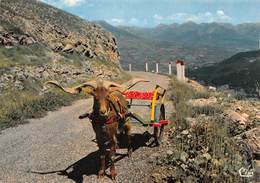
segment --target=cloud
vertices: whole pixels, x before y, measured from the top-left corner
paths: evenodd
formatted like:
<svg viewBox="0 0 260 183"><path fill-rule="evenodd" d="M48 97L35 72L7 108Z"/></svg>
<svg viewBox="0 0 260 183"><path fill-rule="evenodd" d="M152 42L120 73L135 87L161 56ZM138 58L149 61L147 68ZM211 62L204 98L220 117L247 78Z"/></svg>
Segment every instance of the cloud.
<svg viewBox="0 0 260 183"><path fill-rule="evenodd" d="M74 6L78 5L83 2L85 1L82 0L63 0L64 4L68 5L69 6Z"/></svg>
<svg viewBox="0 0 260 183"><path fill-rule="evenodd" d="M69 7L78 6L84 3L86 3L86 0L39 0L41 1L54 6L61 8L66 6Z"/></svg>
<svg viewBox="0 0 260 183"><path fill-rule="evenodd" d="M224 16L225 14L223 10L218 10L217 13L218 16Z"/></svg>
<svg viewBox="0 0 260 183"><path fill-rule="evenodd" d="M206 12L201 12L196 14L186 13L178 13L168 16L163 16L156 14L153 17L155 23L159 23L157 22L164 23L171 23L175 22L180 23L191 21L198 23L207 22L205 23L214 22L229 22L233 19L230 16L226 15L224 11L222 10L218 10L214 13L212 13L208 11Z"/></svg>
<svg viewBox="0 0 260 183"><path fill-rule="evenodd" d="M106 21L111 24L116 26L121 25L128 25L135 26L139 25L140 22L139 19L138 19L134 17L133 17L129 19L118 18L114 18L107 20Z"/></svg>
<svg viewBox="0 0 260 183"><path fill-rule="evenodd" d="M160 21L164 19L164 17L157 14L155 14L154 16L153 14L153 19L156 21Z"/></svg>
<svg viewBox="0 0 260 183"><path fill-rule="evenodd" d="M107 22L113 25L117 25L115 26L120 25L124 25L126 23L124 19L120 18L113 18L109 20L106 20Z"/></svg>
<svg viewBox="0 0 260 183"><path fill-rule="evenodd" d="M222 21L226 22L231 20L231 17L227 16L224 12L223 10L218 10L216 13L216 20L218 21Z"/></svg>
<svg viewBox="0 0 260 183"><path fill-rule="evenodd" d="M132 17L128 22L129 25L138 25L139 21L137 18Z"/></svg>

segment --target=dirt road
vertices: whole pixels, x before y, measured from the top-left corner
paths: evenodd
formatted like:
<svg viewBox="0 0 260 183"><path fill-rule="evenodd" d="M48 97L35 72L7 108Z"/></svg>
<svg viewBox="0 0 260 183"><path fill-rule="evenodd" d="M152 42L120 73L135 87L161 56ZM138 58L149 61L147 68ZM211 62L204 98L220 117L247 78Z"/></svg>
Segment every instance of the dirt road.
<svg viewBox="0 0 260 183"><path fill-rule="evenodd" d="M91 111L92 101L91 99L76 101L72 106L64 107L57 111L53 112L49 112L47 116L43 118L30 120L30 123L13 128L6 129L0 133L0 182L8 183L19 182L23 183L38 182L110 182L112 181L107 177L98 180L95 174L98 166L97 146L94 140L94 134L89 120L79 120L78 116L87 111ZM136 150L131 158L125 157L126 149L119 150L118 159L116 165L118 172L117 182L149 182L149 167L147 163L151 154L156 152L156 148L151 148L145 147L143 136L141 135L146 129L134 127L134 133L137 133L134 138L138 145ZM166 88L168 85L168 77L149 73L133 72L133 76L138 76L150 80L151 82L136 86L134 89L139 90L151 90L157 82Z"/></svg>

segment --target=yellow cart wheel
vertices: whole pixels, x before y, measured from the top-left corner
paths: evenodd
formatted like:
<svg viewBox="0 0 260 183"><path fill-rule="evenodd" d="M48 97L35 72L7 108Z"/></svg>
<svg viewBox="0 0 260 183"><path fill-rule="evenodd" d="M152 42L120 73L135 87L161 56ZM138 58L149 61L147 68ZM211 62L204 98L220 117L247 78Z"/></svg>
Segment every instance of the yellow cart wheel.
<svg viewBox="0 0 260 183"><path fill-rule="evenodd" d="M155 124L157 123L159 125L154 125L154 133L155 143L158 147L159 146L162 144L163 140L164 130L165 124L160 124L161 119L162 120L165 120L166 119L165 112L165 108L164 104L159 105L161 106L157 105L156 108L155 113L156 121L153 123Z"/></svg>

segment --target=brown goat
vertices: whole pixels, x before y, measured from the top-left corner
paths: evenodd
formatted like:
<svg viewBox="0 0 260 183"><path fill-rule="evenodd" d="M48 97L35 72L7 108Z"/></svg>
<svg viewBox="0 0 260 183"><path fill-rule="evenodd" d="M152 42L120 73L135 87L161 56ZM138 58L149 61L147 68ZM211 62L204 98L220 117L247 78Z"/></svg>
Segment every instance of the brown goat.
<svg viewBox="0 0 260 183"><path fill-rule="evenodd" d="M104 176L105 172L105 165L106 153L107 149L110 149L109 153L110 167L111 178L115 180L116 174L115 167L114 163L117 143L116 137L119 126L122 126L124 131L128 138L128 156L130 156L132 152L130 130L131 132L131 125L129 121L124 118L125 114L127 114L128 110L127 102L123 94L123 92L129 89L139 82L147 82L144 80L136 79L138 80L133 80L131 85L129 86L120 85L116 83L108 81L99 81L95 82L93 81L87 82L75 87L71 88L64 88L60 86L56 81L50 81L46 83L52 84L58 87L64 91L69 93L74 94L82 92L92 95L94 99L93 112L88 116L92 122L92 126L96 135L96 139L98 144L100 155L100 166L98 176Z"/></svg>

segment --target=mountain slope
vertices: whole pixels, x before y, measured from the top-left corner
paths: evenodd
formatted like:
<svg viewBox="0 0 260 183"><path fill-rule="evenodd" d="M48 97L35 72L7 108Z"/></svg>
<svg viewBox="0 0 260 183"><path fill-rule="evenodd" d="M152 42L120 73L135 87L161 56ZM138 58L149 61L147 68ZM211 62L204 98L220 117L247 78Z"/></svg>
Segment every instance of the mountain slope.
<svg viewBox="0 0 260 183"><path fill-rule="evenodd" d="M87 79L100 74L107 78L114 79L121 73L119 62L120 57L116 41L110 32L105 31L103 28L94 23L86 21L78 17L56 8L37 0L2 0L0 4L0 91L15 88L19 90L24 90L42 82L43 81L53 79L61 81L65 83L71 83ZM37 87L36 92L40 91Z"/></svg>
<svg viewBox="0 0 260 183"><path fill-rule="evenodd" d="M155 57L159 54L158 53L157 49L166 44L163 44L160 46L157 45L158 43L152 40L146 39L135 34L133 34L119 27L116 27L111 25L104 21L99 21L95 23L97 23L101 26L106 30L110 32L115 36L117 40L121 58L121 64L123 68L128 69L128 64L131 63L134 70L142 70L144 67L144 63L148 56L150 57L149 59L151 60L151 57ZM168 54L164 53L166 54L161 55L161 59L163 59L166 55L166 58ZM153 60L154 63L157 60Z"/></svg>
<svg viewBox="0 0 260 183"><path fill-rule="evenodd" d="M160 71L167 71L169 61L173 61L176 59L180 58L184 59L188 61L190 66L203 65L209 63L213 63L223 59L235 53L220 48L213 45L204 47L200 46L185 44L183 41L172 41L171 39L165 40L156 39L152 32L153 29L146 28L128 27L121 27L123 26L116 27L112 26L107 23L103 22L97 22L105 29L111 32L117 38L118 44L119 49L121 54L121 63L124 68L127 69L129 63L132 63L134 70L144 70L144 64L147 60L150 64L151 71L155 69L155 63L158 62L160 63ZM220 55L215 53L219 51L223 53Z"/></svg>
<svg viewBox="0 0 260 183"><path fill-rule="evenodd" d="M260 96L259 90L260 88L260 50L255 51L245 52L236 54L230 58L223 61L214 65L207 67L203 67L193 72L192 75L198 78L198 79L208 81L216 85L223 85L227 84L234 88L238 89L243 88L247 93L254 94Z"/></svg>
<svg viewBox="0 0 260 183"><path fill-rule="evenodd" d="M77 53L92 58L97 58L101 60L117 62L119 61L118 53L116 44L111 34L105 31L95 24L88 22L78 17L48 5L36 0L2 0L0 6L1 13L0 18L1 25L0 30L2 33L1 39L2 44L15 44L16 40L20 42L21 36L25 37L29 37L36 42L43 43L53 50L58 52L63 51L69 53ZM13 39L12 35L8 34L2 34L10 32L20 35L17 40ZM8 37L12 37L9 40Z"/></svg>
<svg viewBox="0 0 260 183"><path fill-rule="evenodd" d="M96 24L86 21L78 17L43 3L37 0L0 0L0 101L0 129L5 128L26 122L28 118L35 118L42 117L47 111L56 109L61 106L68 105L74 100L79 99L79 96L71 96L55 90L50 91L44 83L48 80L55 80L65 85L73 85L84 82L99 77L111 80L126 79L126 75L120 67L119 62L120 57L116 42L112 34L106 31Z"/></svg>
<svg viewBox="0 0 260 183"><path fill-rule="evenodd" d="M195 44L201 46L205 45L221 47L227 47L239 49L253 49L257 47L258 41L260 25L259 23L252 23L235 25L224 23L205 23L197 24L193 22L188 22L182 24L160 25L154 28L148 29L133 28L129 28L125 27L125 29L132 33L141 35L148 38L151 37L158 40L165 41L169 41L176 42L180 41L187 44Z"/></svg>
<svg viewBox="0 0 260 183"><path fill-rule="evenodd" d="M183 24L160 25L154 28L146 28L121 26L115 27L103 22L101 26L112 33L117 38L121 55L123 67L127 68L128 63L132 63L136 67L135 69L143 70L145 60L149 61L153 63L157 62L161 63L161 68L166 71L168 62L180 58L186 60L190 68L204 66L219 62L239 52L257 48L257 40L260 28L260 24L247 24L235 25L220 23L207 23L197 24L192 22L188 22Z"/></svg>

